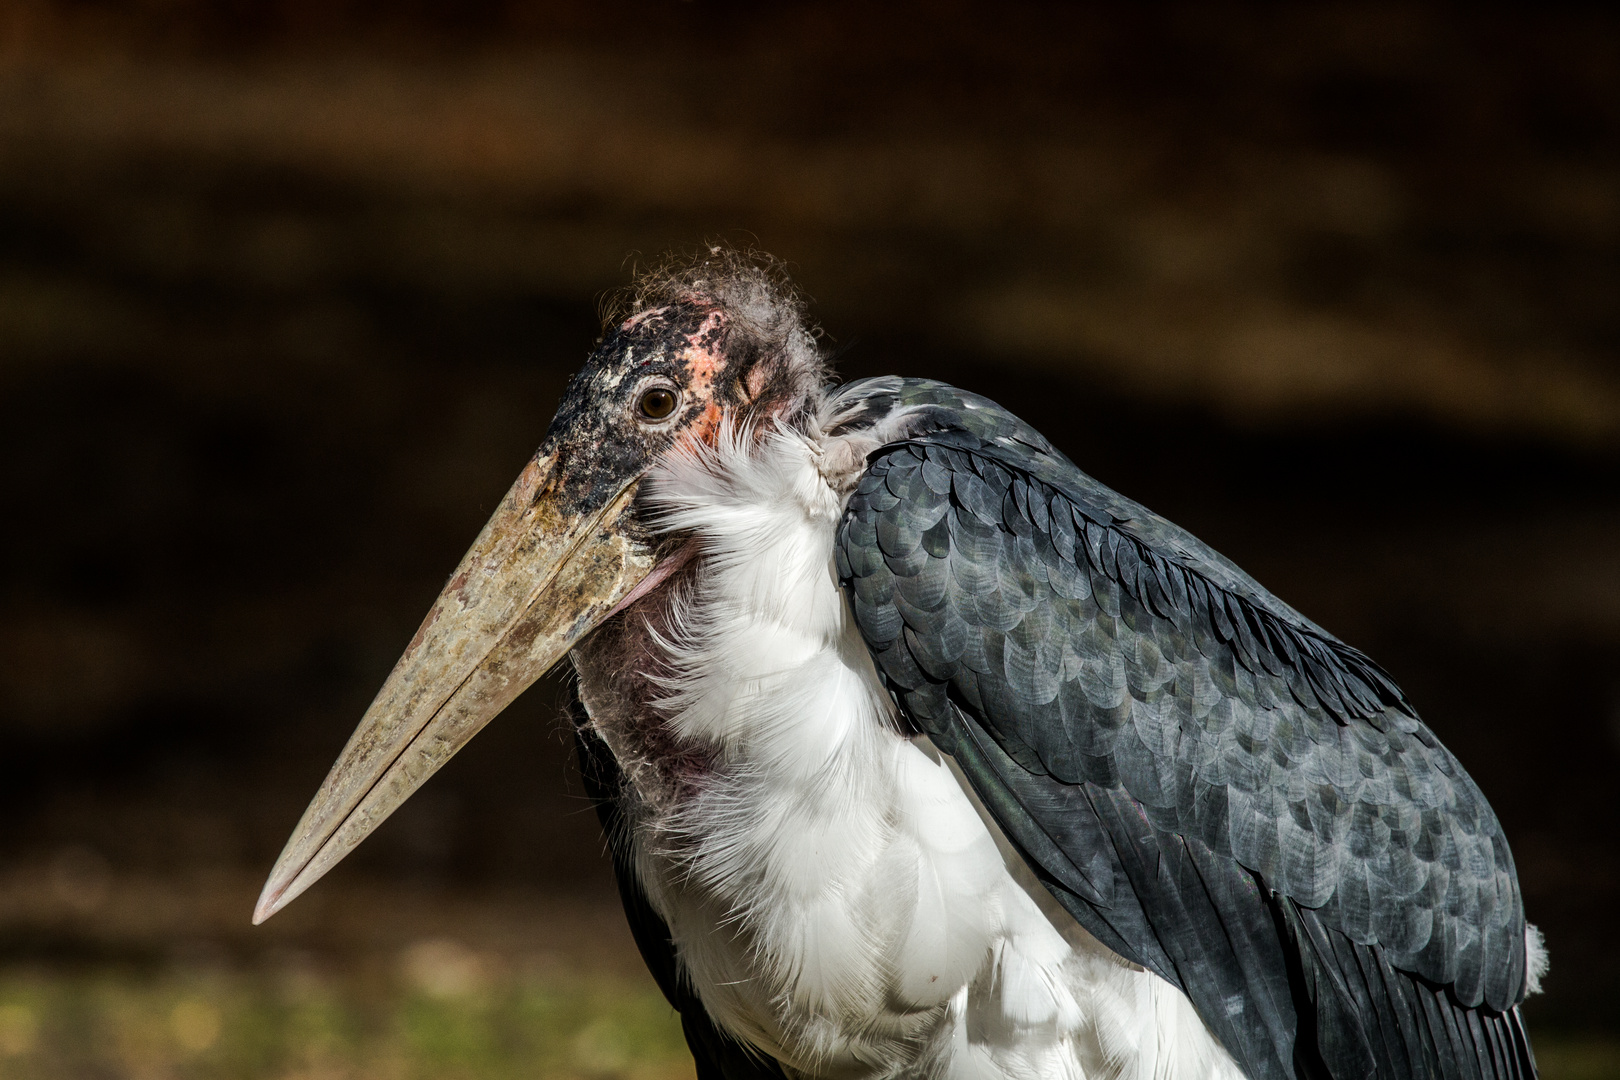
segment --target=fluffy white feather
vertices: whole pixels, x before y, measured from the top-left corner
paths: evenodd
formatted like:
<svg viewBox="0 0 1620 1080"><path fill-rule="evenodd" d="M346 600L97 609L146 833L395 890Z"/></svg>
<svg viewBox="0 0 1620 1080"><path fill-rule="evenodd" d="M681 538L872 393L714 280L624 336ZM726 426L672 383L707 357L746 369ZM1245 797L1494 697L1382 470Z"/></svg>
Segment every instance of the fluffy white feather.
<svg viewBox="0 0 1620 1080"><path fill-rule="evenodd" d="M1526 979L1526 996L1543 992L1542 981L1550 967L1550 958L1546 947L1544 934L1535 924L1526 923L1526 948L1527 952Z"/></svg>
<svg viewBox="0 0 1620 1080"><path fill-rule="evenodd" d="M688 585L668 592L651 708L679 739L705 748L710 764L700 780L674 800L649 783L631 817L637 866L653 906L668 923L690 981L717 1024L804 1074L837 1078L900 1075L1001 1078L1239 1077L1240 1073L1180 992L1147 971L1124 962L1086 934L1033 877L973 796L959 772L925 740L904 737L837 585L831 545L847 486L842 473L862 458L858 448L780 428L757 434L724 430L715 448L690 444L669 457L649 480L658 528L692 533L702 550ZM615 729L617 713L586 669L581 695L615 751L633 758L635 732Z"/></svg>

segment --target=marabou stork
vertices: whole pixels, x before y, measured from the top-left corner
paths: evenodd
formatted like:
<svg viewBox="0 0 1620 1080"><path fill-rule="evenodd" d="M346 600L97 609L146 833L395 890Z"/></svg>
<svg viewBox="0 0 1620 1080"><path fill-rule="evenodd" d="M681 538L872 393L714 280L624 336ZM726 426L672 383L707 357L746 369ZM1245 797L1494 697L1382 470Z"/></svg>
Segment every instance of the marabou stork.
<svg viewBox="0 0 1620 1080"><path fill-rule="evenodd" d="M1382 668L1281 601L1197 538L1085 475L1041 435L989 400L934 381L884 377L834 387L796 296L767 261L716 251L648 276L568 388L543 442L444 589L292 835L261 896L254 921L267 918L320 878L517 695L568 654L577 673L577 750L612 846L625 909L644 958L682 1020L702 1078L996 1077L1501 1078L1536 1075L1519 1006L1546 966L1501 828L1481 792Z"/></svg>

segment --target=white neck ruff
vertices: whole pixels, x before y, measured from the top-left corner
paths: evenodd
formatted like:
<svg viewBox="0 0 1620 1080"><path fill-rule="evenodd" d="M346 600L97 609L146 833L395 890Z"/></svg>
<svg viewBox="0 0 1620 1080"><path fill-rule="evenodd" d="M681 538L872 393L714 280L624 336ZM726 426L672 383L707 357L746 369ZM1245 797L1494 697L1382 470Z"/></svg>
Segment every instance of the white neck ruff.
<svg viewBox="0 0 1620 1080"><path fill-rule="evenodd" d="M578 655L582 700L628 777L625 806L637 871L653 907L668 924L685 974L717 1025L800 1074L842 1078L887 1076L1074 1077L1242 1076L1178 989L1105 949L1060 908L989 819L958 772L922 737L906 737L837 583L832 547L852 469L864 468L864 448L775 428L755 438L723 431L717 448L688 446L672 454L648 480L658 528L690 534L701 550L689 573L663 590L623 616L645 623L641 700L626 701L625 675L584 649ZM682 787L666 782L645 739L650 723L704 759L701 776Z"/></svg>

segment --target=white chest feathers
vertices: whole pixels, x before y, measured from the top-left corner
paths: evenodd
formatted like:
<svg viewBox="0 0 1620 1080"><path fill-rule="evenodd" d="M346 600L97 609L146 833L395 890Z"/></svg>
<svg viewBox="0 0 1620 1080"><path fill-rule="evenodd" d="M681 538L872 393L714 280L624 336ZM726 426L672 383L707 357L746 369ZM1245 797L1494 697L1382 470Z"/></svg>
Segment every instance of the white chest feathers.
<svg viewBox="0 0 1620 1080"><path fill-rule="evenodd" d="M805 1076L1084 1077L1241 1076L1178 990L1096 943L1040 886L979 806L959 774L924 740L904 737L837 584L831 547L842 502L818 469L824 447L781 432L750 446L731 441L678 460L653 478L652 496L668 528L693 533L703 547L697 575L672 595L650 704L678 740L705 748L711 766L678 799L649 789L630 811L637 866L650 901L671 929L685 972L717 1025ZM594 700L589 677L581 687L598 725L624 708ZM601 731L619 753L626 733Z"/></svg>

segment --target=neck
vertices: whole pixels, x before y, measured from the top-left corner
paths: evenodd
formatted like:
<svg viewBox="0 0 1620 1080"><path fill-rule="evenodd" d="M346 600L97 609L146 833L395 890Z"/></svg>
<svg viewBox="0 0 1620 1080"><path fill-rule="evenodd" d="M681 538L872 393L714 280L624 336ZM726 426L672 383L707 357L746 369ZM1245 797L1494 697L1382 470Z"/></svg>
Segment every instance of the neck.
<svg viewBox="0 0 1620 1080"><path fill-rule="evenodd" d="M673 934L706 1005L727 1030L786 1060L806 1063L838 1059L854 1052L843 1024L832 1019L851 1009L882 1016L908 913L868 895L875 868L884 867L908 816L901 801L901 752L911 752L837 585L831 547L843 500L822 473L823 447L794 433L772 432L749 446L727 442L676 461L650 485L653 504L664 525L692 536L702 552L685 570L621 615L576 653L584 703L626 775L624 802L642 885ZM910 1047L943 1003L925 976L921 1002L891 1019L897 1029L878 1034ZM982 857L997 865L995 848L984 835Z"/></svg>
<svg viewBox="0 0 1620 1080"><path fill-rule="evenodd" d="M819 774L868 726L891 727L893 710L885 694L874 694L875 672L837 587L831 548L846 484L824 472L828 458L847 458L833 445L778 427L753 438L724 432L717 447L695 446L674 454L649 481L649 515L661 529L687 535L686 546L669 559L680 567L602 627L574 653L585 701L640 799L671 827L678 827L675 811L716 768L764 770L789 781ZM806 716L807 699L825 705Z"/></svg>
<svg viewBox="0 0 1620 1080"><path fill-rule="evenodd" d="M1143 969L1127 965L1083 932L1034 877L927 741L906 739L838 586L831 551L849 477L828 462L863 464L871 431L844 439L813 439L774 429L752 442L728 441L675 458L649 484L655 520L695 542L699 554L576 651L582 699L627 776L622 799L633 866L651 906L667 924L685 976L721 1029L783 1062L790 1073L838 1080L955 1073L955 1063L979 1076L1079 1075L1082 1059L1123 1075L1238 1075L1182 996Z"/></svg>

